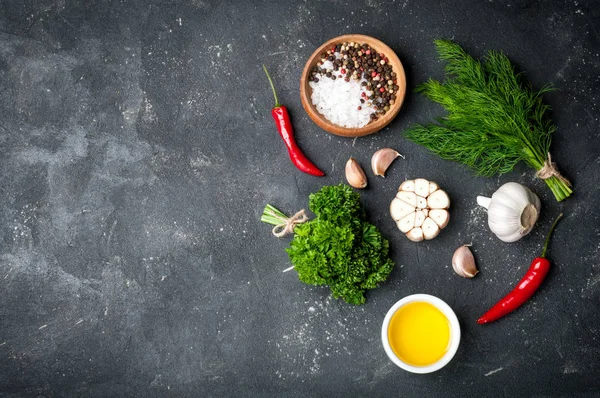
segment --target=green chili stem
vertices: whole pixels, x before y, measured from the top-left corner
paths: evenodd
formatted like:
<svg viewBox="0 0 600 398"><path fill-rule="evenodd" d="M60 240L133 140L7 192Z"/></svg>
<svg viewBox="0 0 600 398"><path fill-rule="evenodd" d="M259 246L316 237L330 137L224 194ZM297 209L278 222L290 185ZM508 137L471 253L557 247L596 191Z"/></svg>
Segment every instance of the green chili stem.
<svg viewBox="0 0 600 398"><path fill-rule="evenodd" d="M275 107L279 107L280 105L280 104L277 97L276 91L274 87L274 85L270 76L265 65L263 63L263 68L266 74L270 84L275 100Z"/></svg>
<svg viewBox="0 0 600 398"><path fill-rule="evenodd" d="M552 234L558 222L563 215L561 212L558 217L556 219L551 227L549 232L546 238L545 243L543 247L543 250L540 257L545 258L546 253L549 243Z"/></svg>

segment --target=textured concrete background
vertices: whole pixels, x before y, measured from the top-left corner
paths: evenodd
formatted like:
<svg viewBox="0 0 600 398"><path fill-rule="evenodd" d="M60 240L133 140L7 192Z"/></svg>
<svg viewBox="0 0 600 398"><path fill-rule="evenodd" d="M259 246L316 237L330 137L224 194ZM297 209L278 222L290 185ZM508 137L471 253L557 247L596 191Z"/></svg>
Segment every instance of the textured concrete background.
<svg viewBox="0 0 600 398"><path fill-rule="evenodd" d="M5 397L206 396L466 396L593 395L599 391L600 353L600 225L598 212L600 49L600 3L581 1L341 1L315 2L120 1L43 1L2 1L0 22L0 395ZM489 49L503 50L538 88L551 81L559 90L547 95L558 128L551 150L562 172L575 182L575 196L559 204L524 165L499 178L479 178L459 164L443 161L400 137L409 123L430 121L444 112L411 91L428 77L442 78L444 65L435 58L434 38L452 38L477 56ZM354 307L330 298L328 289L302 285L288 268L287 239L277 240L258 219L266 202L290 213L307 206L308 195L324 185L343 182L343 166L350 155L367 167L372 152L389 145L407 156L393 164L386 179L370 177L370 187L360 193L370 218L391 241L396 268L387 283L369 293L365 306ZM297 88L304 61L320 43L345 32L377 36L393 48L404 63L410 87L403 109L392 125L375 135L354 140L328 135L311 122L301 107ZM402 296L415 293L431 293L450 303L460 319L464 337L455 359L445 369L430 375L413 375L396 368L385 356L379 340L380 326L387 309ZM401 235L388 215L388 205L401 180L423 176L439 183L452 196L451 223L434 241L413 244ZM476 195L489 195L506 181L519 181L534 190L543 201L542 215L534 232L516 244L502 244L487 228L485 211L476 206ZM498 323L480 327L474 321L517 282L540 249L548 227L561 210L566 216L557 229L549 252L554 266L541 291L521 310ZM260 64L268 65L283 103L289 106L301 147L328 175L321 179L302 174L291 165L271 119L272 96ZM481 272L473 281L455 276L449 263L455 247L471 241Z"/></svg>

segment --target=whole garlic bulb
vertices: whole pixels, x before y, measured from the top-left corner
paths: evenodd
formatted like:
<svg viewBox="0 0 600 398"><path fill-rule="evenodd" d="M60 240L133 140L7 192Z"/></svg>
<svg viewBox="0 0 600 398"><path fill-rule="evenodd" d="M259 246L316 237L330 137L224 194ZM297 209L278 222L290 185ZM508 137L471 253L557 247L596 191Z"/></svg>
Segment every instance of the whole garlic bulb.
<svg viewBox="0 0 600 398"><path fill-rule="evenodd" d="M488 209L488 224L492 232L501 240L505 242L514 242L526 235L532 230L538 218L541 206L540 201L536 194L524 186L515 182L510 182L503 185L489 198L481 196L477 196L477 203Z"/></svg>

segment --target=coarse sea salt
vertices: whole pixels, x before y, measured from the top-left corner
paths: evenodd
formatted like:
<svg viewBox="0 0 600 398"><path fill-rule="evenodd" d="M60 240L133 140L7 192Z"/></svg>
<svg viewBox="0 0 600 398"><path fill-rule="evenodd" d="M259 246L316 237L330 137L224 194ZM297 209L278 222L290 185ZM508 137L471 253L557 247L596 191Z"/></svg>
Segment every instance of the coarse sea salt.
<svg viewBox="0 0 600 398"><path fill-rule="evenodd" d="M362 80L351 80L347 83L342 77L335 80L323 77L317 82L312 81L308 83L312 90L311 100L317 111L333 124L348 128L358 128L367 125L371 119L370 115L376 111L370 106L365 106L360 100L364 92L368 99L372 92L361 86Z"/></svg>
<svg viewBox="0 0 600 398"><path fill-rule="evenodd" d="M322 76L317 83L312 81L308 83L312 90L311 101L319 113L332 123L347 128L357 128L365 126L371 119L370 115L375 113L375 109L360 102L363 92L367 98L373 93L360 85L364 80L356 80L352 79L347 83L342 77L335 80ZM320 68L323 71L333 69L333 63L330 61L325 61ZM338 57L340 53L335 53Z"/></svg>

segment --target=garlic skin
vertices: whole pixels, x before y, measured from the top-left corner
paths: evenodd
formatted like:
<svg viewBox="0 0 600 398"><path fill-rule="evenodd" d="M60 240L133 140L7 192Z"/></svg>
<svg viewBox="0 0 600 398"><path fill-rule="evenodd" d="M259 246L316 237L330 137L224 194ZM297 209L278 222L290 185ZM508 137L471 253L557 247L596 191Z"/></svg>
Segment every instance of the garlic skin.
<svg viewBox="0 0 600 398"><path fill-rule="evenodd" d="M508 243L517 241L529 233L533 228L539 216L541 203L537 195L526 187L516 182L510 182L503 185L489 198L481 196L477 196L477 203L488 209L488 225L492 232L501 240Z"/></svg>
<svg viewBox="0 0 600 398"><path fill-rule="evenodd" d="M349 184L353 187L359 189L365 188L367 185L367 178L362 168L358 162L354 158L350 157L346 164L345 168L345 172L346 178Z"/></svg>
<svg viewBox="0 0 600 398"><path fill-rule="evenodd" d="M374 153L371 159L371 167L373 172L376 176L380 176L385 177L385 173L393 161L398 157L405 157L393 149L389 148L384 148L379 150Z"/></svg>
<svg viewBox="0 0 600 398"><path fill-rule="evenodd" d="M452 266L455 272L460 276L466 278L472 278L479 272L476 266L474 257L469 247L471 245L463 245L456 250L453 255L452 260Z"/></svg>

